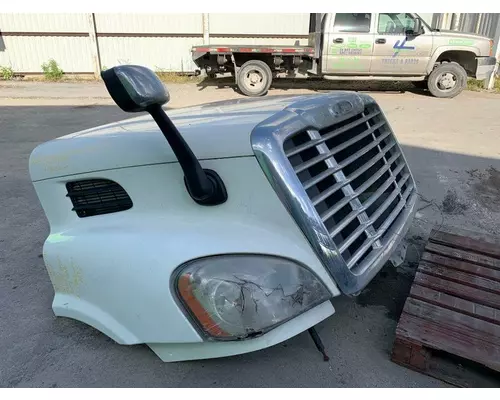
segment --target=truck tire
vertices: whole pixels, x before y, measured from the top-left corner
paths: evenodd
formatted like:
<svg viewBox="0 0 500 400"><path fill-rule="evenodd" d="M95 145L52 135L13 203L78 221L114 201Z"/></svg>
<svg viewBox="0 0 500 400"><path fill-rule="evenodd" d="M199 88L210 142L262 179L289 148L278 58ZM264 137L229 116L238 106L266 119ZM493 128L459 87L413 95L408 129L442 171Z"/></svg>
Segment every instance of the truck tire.
<svg viewBox="0 0 500 400"><path fill-rule="evenodd" d="M464 68L456 62L444 62L435 67L428 78L428 89L433 96L441 98L453 98L463 91L467 84L467 74Z"/></svg>
<svg viewBox="0 0 500 400"><path fill-rule="evenodd" d="M272 72L269 66L261 60L250 60L242 65L237 76L237 86L242 93L247 96L256 97L265 95L268 91L272 81Z"/></svg>

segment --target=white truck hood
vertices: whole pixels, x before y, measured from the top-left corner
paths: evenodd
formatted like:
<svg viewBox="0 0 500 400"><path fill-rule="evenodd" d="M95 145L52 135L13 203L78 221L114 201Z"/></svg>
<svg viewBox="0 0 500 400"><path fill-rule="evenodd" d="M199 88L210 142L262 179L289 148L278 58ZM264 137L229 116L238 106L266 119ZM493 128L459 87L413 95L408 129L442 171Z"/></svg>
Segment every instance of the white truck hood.
<svg viewBox="0 0 500 400"><path fill-rule="evenodd" d="M32 152L30 159L30 174L33 181L90 172L143 165L178 162L167 141L149 114L89 129L61 137L40 145ZM201 160L245 156L253 156L250 140L250 133L257 124L305 96L277 96L264 99L244 99L212 103L188 108L166 111L197 157Z"/></svg>

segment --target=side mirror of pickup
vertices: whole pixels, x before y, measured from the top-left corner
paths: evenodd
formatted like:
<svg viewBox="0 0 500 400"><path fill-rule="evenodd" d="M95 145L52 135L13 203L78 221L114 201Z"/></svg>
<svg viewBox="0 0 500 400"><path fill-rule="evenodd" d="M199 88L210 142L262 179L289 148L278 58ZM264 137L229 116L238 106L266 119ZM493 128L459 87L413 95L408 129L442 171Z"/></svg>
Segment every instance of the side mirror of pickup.
<svg viewBox="0 0 500 400"><path fill-rule="evenodd" d="M201 205L216 205L224 203L227 199L227 193L223 181L215 171L202 168L198 160L162 107L170 98L168 91L153 71L143 66L129 65L122 65L103 71L101 74L107 89L115 103L125 112L147 112L153 117L172 149L184 173L184 181L188 192L194 201Z"/></svg>
<svg viewBox="0 0 500 400"><path fill-rule="evenodd" d="M423 33L422 22L419 18L417 18L414 20L414 24L413 29L410 29L406 30L405 34L408 36L417 36L422 34Z"/></svg>

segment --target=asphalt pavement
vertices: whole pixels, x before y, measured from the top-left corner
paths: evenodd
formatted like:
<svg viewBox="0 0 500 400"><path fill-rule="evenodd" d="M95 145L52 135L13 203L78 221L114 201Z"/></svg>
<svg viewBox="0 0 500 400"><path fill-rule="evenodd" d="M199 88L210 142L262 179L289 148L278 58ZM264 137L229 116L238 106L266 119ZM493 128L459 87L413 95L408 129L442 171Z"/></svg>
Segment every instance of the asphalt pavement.
<svg viewBox="0 0 500 400"><path fill-rule="evenodd" d="M473 145L481 151L457 151L458 144L476 134L463 123L456 129L440 128L443 137L439 138L433 133L431 113L438 109L451 126L466 117L453 111L448 99L436 101L412 94L385 94L381 101L396 132L412 118L418 121L417 111L428 118L420 117L422 129L416 129L413 136L402 134L400 139L424 200L409 236L411 241L406 264L398 269L388 265L358 298L338 298L334 300L336 314L319 325L318 329L330 357L330 362L323 362L307 332L266 350L228 358L168 364L161 362L147 346L121 346L94 329L76 321L54 317L51 308L53 290L41 256L43 243L50 230L28 176L28 156L37 144L71 132L130 117L112 105L97 105L83 101L78 105L48 105L42 101L37 105L26 106L4 98L0 110L0 387L427 387L444 386L441 382L391 363L390 356L397 320L412 280L412 269L425 242L425 234L435 224L446 222L461 227L473 225L479 230L498 233L500 220L497 205L482 197L481 189L500 168L498 150L491 147L498 142L498 122L488 114L480 124L484 141ZM480 117L471 112L479 103L499 112L500 98L470 96L454 103L469 111L468 120ZM452 189L455 193L458 209L445 209L442 205ZM215 101L219 93L215 88L213 95Z"/></svg>

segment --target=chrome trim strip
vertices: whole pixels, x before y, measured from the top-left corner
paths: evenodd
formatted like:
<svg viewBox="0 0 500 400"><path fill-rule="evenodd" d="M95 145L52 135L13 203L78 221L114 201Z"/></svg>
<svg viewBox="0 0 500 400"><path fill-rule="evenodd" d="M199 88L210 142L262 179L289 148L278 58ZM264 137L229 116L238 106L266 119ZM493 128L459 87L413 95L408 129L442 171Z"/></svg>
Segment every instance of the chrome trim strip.
<svg viewBox="0 0 500 400"><path fill-rule="evenodd" d="M366 122L380 114L379 110L371 113L337 129L321 137L322 139L312 140L299 146L288 152L286 152L286 156L290 157L310 148L314 147L351 129Z"/></svg>
<svg viewBox="0 0 500 400"><path fill-rule="evenodd" d="M319 259L345 294L354 294L363 289L383 266L407 231L414 215L417 196L413 177L410 171L412 190L407 201L385 240L381 251L372 253L361 265L362 271L350 270L334 243L286 155L283 146L286 139L295 133L308 130L320 130L362 113L367 105L376 103L370 96L351 92L336 92L300 100L258 124L251 133L251 144L255 155L264 173L280 199L309 242ZM385 127L394 137L397 146L397 140L384 113L380 109L380 113L386 122ZM402 151L398 148L404 164L408 165Z"/></svg>

